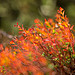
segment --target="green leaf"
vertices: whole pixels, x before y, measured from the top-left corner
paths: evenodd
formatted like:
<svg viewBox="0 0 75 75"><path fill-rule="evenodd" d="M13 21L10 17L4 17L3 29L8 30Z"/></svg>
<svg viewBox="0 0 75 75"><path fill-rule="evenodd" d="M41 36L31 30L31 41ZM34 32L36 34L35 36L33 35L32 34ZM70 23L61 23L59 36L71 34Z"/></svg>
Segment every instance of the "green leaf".
<svg viewBox="0 0 75 75"><path fill-rule="evenodd" d="M72 47L69 47L68 51L73 52Z"/></svg>
<svg viewBox="0 0 75 75"><path fill-rule="evenodd" d="M43 51L42 56L45 56L45 53Z"/></svg>
<svg viewBox="0 0 75 75"><path fill-rule="evenodd" d="M48 67L49 68L54 69L54 65L53 64L49 64Z"/></svg>
<svg viewBox="0 0 75 75"><path fill-rule="evenodd" d="M74 54L72 56L75 60L75 54Z"/></svg>

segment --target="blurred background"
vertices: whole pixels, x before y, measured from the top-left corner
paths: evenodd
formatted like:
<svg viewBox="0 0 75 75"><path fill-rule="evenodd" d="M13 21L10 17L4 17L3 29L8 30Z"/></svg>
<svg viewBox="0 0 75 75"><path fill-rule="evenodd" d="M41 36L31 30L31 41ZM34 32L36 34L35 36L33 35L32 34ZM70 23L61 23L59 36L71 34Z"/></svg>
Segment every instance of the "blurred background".
<svg viewBox="0 0 75 75"><path fill-rule="evenodd" d="M65 13L69 19L71 24L75 25L75 0L0 0L0 30L1 30L7 33L7 34L16 35L17 35L18 31L18 29L14 27L15 23L16 25L18 21L19 25L22 25L23 24L26 29L27 29L33 25L34 23L34 19L38 18L39 19L43 21L44 21L45 18L54 18L56 13L60 6L61 7L65 9ZM0 37L2 37L1 34Z"/></svg>

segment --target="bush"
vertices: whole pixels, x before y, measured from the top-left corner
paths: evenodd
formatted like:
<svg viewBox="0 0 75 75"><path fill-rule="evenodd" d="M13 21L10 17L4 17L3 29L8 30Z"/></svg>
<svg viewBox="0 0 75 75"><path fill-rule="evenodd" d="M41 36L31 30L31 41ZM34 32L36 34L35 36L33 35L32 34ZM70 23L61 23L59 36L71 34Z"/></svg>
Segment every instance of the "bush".
<svg viewBox="0 0 75 75"><path fill-rule="evenodd" d="M14 75L12 74L19 75L43 75L45 74L54 75L59 73L61 75L66 75L73 74L75 73L74 68L75 70L75 63L74 65L75 59L75 37L73 33L71 32L75 31L74 28L73 30L74 25L71 26L69 23L68 19L65 15L64 17L64 9L60 7L57 14L56 13L56 18L54 22L52 19L50 19L46 20L46 18L44 23L38 19L36 19L34 20L35 24L30 28L27 30L23 28L23 24L21 28L18 24L18 22L16 26L15 24L14 26L19 28L19 32L20 36L19 38L15 37L10 43L7 47L4 48L2 44L0 46L0 73L4 75Z"/></svg>

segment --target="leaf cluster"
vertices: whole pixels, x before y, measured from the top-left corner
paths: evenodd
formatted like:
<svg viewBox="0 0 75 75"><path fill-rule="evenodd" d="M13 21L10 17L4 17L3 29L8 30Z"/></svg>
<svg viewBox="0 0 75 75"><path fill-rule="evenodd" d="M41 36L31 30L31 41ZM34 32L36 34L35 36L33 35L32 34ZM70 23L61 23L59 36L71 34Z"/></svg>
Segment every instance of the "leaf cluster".
<svg viewBox="0 0 75 75"><path fill-rule="evenodd" d="M11 42L10 40L10 46L4 48L3 45L0 45L0 51L1 49L0 56L0 72L3 74L14 75L12 74L19 75L43 75L47 73L51 73L50 74L53 72L49 66L52 66L52 69L56 70L58 72L60 68L60 72L62 71L66 74L70 74L74 68L75 56L75 37L73 33L72 33L74 25L72 27L69 23L69 22L68 18L64 15L64 9L60 7L58 11L57 12L55 21L54 21L51 19L46 20L46 18L44 23L38 19L36 19L34 20L35 24L36 25L34 25L30 28L28 30L24 29L23 24L21 28L18 24L18 22L16 26L15 24L14 26L19 28L19 34L21 35L20 38L15 37ZM51 65L49 64L54 63Z"/></svg>

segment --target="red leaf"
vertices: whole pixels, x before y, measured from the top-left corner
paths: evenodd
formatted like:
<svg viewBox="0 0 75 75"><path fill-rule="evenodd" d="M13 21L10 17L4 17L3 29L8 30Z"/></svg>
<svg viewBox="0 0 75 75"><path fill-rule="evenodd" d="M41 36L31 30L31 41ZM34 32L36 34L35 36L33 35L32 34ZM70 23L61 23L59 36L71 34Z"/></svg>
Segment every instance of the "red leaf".
<svg viewBox="0 0 75 75"><path fill-rule="evenodd" d="M73 29L74 25L72 25L70 29L71 31Z"/></svg>
<svg viewBox="0 0 75 75"><path fill-rule="evenodd" d="M10 41L10 44L15 44L14 41Z"/></svg>
<svg viewBox="0 0 75 75"><path fill-rule="evenodd" d="M34 21L35 23L39 23L41 21L39 19L35 19Z"/></svg>
<svg viewBox="0 0 75 75"><path fill-rule="evenodd" d="M17 25L14 25L14 27L17 27Z"/></svg>

